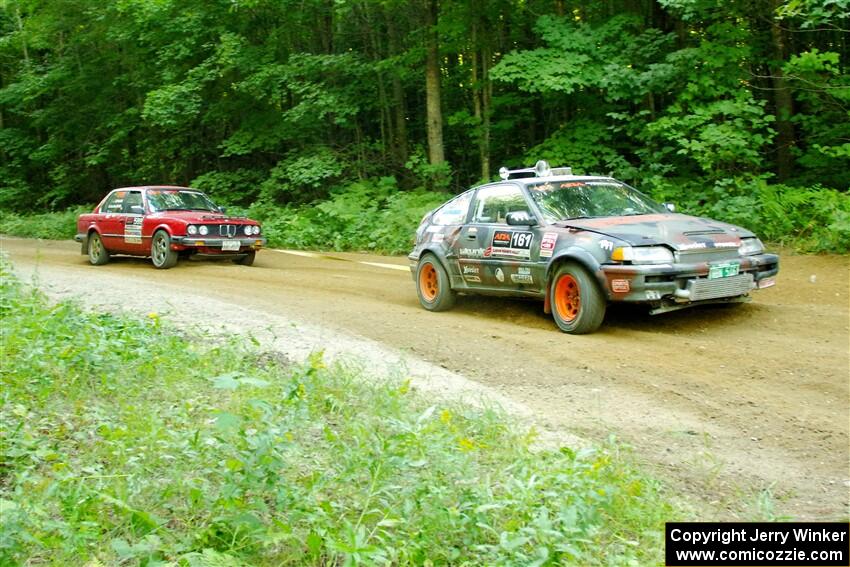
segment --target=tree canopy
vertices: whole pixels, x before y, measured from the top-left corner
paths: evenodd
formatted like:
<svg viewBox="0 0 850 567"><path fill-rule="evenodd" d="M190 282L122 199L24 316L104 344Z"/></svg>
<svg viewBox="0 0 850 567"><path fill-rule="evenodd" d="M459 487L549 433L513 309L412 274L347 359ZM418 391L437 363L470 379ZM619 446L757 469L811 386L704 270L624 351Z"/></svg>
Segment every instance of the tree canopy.
<svg viewBox="0 0 850 567"><path fill-rule="evenodd" d="M335 186L392 176L403 189L455 190L492 176L500 165L530 164L541 157L584 173L610 173L657 195L717 208L767 192L772 185L846 191L850 183L850 80L848 74L849 0L608 0L602 3L561 0L297 0L1 0L0 25L0 207L17 210L58 208L96 200L109 188L128 184L169 183L198 185L230 203L303 204L328 197Z"/></svg>

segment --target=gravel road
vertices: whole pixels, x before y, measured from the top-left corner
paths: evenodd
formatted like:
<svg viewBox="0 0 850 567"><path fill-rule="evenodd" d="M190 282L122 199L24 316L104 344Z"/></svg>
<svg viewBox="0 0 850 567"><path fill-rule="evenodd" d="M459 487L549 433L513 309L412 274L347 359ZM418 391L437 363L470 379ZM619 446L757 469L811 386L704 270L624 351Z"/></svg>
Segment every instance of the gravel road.
<svg viewBox="0 0 850 567"><path fill-rule="evenodd" d="M252 268L224 262L182 262L168 271L155 270L147 259L117 258L103 267L90 266L75 243L2 237L0 247L25 279L35 278L54 297L76 296L87 305L163 314L180 324L190 323L222 332L255 332L266 348L297 357L319 347L332 354L351 353L377 374L405 372L423 389L474 402L497 403L537 425L547 443L601 442L613 435L633 448L634 456L673 490L694 503L697 519L748 519L767 512L800 519L847 519L850 507L850 257L783 255L777 287L755 293L754 302L733 307L706 307L651 317L639 308L612 307L600 332L585 336L562 335L539 303L498 298L464 297L450 313L429 313L419 307L405 258L353 254L262 251Z"/></svg>

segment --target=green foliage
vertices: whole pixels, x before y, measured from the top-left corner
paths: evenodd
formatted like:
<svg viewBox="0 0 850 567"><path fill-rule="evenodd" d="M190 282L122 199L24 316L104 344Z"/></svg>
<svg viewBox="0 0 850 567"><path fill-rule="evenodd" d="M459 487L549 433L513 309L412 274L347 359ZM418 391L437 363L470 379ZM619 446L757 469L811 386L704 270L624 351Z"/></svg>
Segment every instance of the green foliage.
<svg viewBox="0 0 850 567"><path fill-rule="evenodd" d="M215 200L219 202L243 205L247 205L257 199L260 194L260 185L264 177L263 171L251 169L240 169L233 171L212 171L201 175L190 182L190 186L205 191Z"/></svg>
<svg viewBox="0 0 850 567"><path fill-rule="evenodd" d="M526 155L526 161L530 163L535 159L544 159L553 164L570 164L575 174L613 174L622 179L630 177L631 166L612 146L612 133L608 130L600 128L597 123L589 120L577 120L562 128L542 143L530 149Z"/></svg>
<svg viewBox="0 0 850 567"><path fill-rule="evenodd" d="M439 46L445 163L433 164L426 158L428 131L424 77L426 3L230 0L149 0L32 2L12 0L0 4L0 210L42 212L95 201L117 185L197 183L218 198L243 207L260 201L291 213L315 202L339 200L338 186L393 176L403 192L454 193L494 174L500 165L528 166L542 158L588 173L611 173L635 183L647 178L708 188L701 198L713 203L738 199L734 192L718 193L725 179L770 179L787 187L825 187L845 193L850 185L850 61L844 45L850 11L847 0L787 0L780 2L692 0L615 0L565 7L547 0L485 0L439 3L436 30ZM335 243L341 231L335 225L322 234Z"/></svg>
<svg viewBox="0 0 850 567"><path fill-rule="evenodd" d="M60 212L22 215L0 209L0 234L33 238L60 240L72 239L76 234L76 224L78 215L91 212L95 205L88 205L71 208Z"/></svg>
<svg viewBox="0 0 850 567"><path fill-rule="evenodd" d="M293 206L282 208L263 202L256 204L247 211L250 216L262 220L264 233L273 247L343 250L365 250L395 254L409 252L415 230L423 215L449 198L448 194L425 192L399 192L394 178L382 178L341 186L333 190L329 199L298 207Z"/></svg>
<svg viewBox="0 0 850 567"><path fill-rule="evenodd" d="M850 20L850 3L846 0L787 0L779 5L777 9L777 16L781 19L801 19L801 28L808 29L824 26L836 26L836 22Z"/></svg>
<svg viewBox="0 0 850 567"><path fill-rule="evenodd" d="M758 171L762 164L763 149L774 132L769 125L773 120L773 116L765 115L764 104L753 100L747 93L743 93L734 100L724 100L690 106L689 110L673 105L665 116L648 125L645 130L646 139L665 148L661 152L666 154L674 150L676 155L687 157L698 165L700 173L708 179L716 179L748 171Z"/></svg>
<svg viewBox="0 0 850 567"><path fill-rule="evenodd" d="M650 191L658 200L675 203L680 212L710 217L749 228L764 240L792 247L804 252L850 252L850 195L821 186L799 187L767 183L764 179L743 177L720 180L711 186L686 182L674 184L657 177L649 185Z"/></svg>
<svg viewBox="0 0 850 567"><path fill-rule="evenodd" d="M428 190L439 192L443 192L447 190L450 184L451 178L451 167L448 163L436 164L430 164L426 159L424 149L420 145L411 155L405 164L405 168L411 171L417 179L420 179Z"/></svg>
<svg viewBox="0 0 850 567"><path fill-rule="evenodd" d="M290 201L301 202L309 201L327 192L320 190L329 185L343 173L345 166L329 148L318 148L310 151L294 153L279 162L270 172L269 178L261 184L261 195L264 200L274 202L288 196Z"/></svg>
<svg viewBox="0 0 850 567"><path fill-rule="evenodd" d="M371 379L352 362L326 366L319 351L299 365L254 350L248 341L174 332L154 313L143 319L84 311L71 303L52 304L11 277L5 264L0 282L0 385L0 461L4 481L0 485L0 563L9 564L351 565L356 564L650 564L662 561L663 522L677 516L652 480L634 471L616 445L593 449L532 450L533 432L524 432L497 410L480 410L415 394L408 381Z"/></svg>
<svg viewBox="0 0 850 567"><path fill-rule="evenodd" d="M842 71L838 54L833 52L824 52L814 49L791 57L782 70L793 81L799 111L790 120L805 133L806 143L795 148L798 163L803 169L800 176L809 183L820 183L841 188L850 187L850 143L846 142L850 137L850 112L847 108L850 103L850 77Z"/></svg>

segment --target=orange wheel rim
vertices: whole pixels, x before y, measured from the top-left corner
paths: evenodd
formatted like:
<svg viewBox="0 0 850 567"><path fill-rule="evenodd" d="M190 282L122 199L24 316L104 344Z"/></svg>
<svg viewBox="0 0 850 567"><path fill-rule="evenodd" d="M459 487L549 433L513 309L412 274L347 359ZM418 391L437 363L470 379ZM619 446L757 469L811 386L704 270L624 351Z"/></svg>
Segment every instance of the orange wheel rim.
<svg viewBox="0 0 850 567"><path fill-rule="evenodd" d="M555 287L554 299L555 307L560 318L567 322L572 322L578 315L581 307L580 298L580 287L578 282L573 276L566 274L559 278Z"/></svg>
<svg viewBox="0 0 850 567"><path fill-rule="evenodd" d="M419 285L423 298L430 303L436 299L439 291L439 286L436 268L432 264L428 263L422 266L419 273Z"/></svg>

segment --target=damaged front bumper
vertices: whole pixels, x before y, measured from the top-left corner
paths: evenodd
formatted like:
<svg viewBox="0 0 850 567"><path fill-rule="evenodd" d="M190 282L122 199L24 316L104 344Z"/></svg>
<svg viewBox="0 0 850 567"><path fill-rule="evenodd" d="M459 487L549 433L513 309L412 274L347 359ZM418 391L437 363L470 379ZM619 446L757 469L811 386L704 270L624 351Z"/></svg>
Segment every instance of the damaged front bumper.
<svg viewBox="0 0 850 567"><path fill-rule="evenodd" d="M610 301L618 301L649 303L652 307L651 313L655 314L700 304L746 301L747 294L753 290L773 286L779 267L779 257L774 254L758 254L737 258L733 260L727 259L709 262L641 265L607 264L601 267L602 281Z"/></svg>

